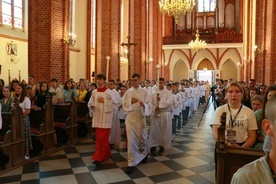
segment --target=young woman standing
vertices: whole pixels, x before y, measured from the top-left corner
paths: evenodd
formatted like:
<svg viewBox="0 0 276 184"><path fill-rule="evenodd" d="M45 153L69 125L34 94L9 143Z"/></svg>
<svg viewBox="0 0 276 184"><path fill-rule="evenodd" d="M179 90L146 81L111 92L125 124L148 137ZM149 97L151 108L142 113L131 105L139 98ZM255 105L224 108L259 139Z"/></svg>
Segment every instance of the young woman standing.
<svg viewBox="0 0 276 184"><path fill-rule="evenodd" d="M8 86L4 86L2 92L3 92L4 98L3 97L0 101L2 108L2 112L11 112L13 99L10 94L10 90Z"/></svg>
<svg viewBox="0 0 276 184"><path fill-rule="evenodd" d="M40 89L36 96L35 103L36 104L32 107L34 110L38 110L43 109L45 104L46 104L48 95L49 95L50 99L52 96L50 92L49 94L49 87L47 83L45 82L41 82L40 85Z"/></svg>
<svg viewBox="0 0 276 184"><path fill-rule="evenodd" d="M226 142L227 146L248 148L252 147L255 143L257 135L257 131L258 127L256 121L254 113L251 109L246 106L242 104L242 100L244 91L240 84L236 82L231 82L226 88L226 97L228 102L224 105L217 108L215 114L215 118L213 124L213 136L216 141L219 141L217 136L218 132L218 128L220 125L220 118L222 113L226 111L226 127L225 134ZM214 157L216 166L217 164L217 158L216 149L215 147ZM217 172L217 167L216 170Z"/></svg>
<svg viewBox="0 0 276 184"><path fill-rule="evenodd" d="M220 117L223 112L227 112L226 123L226 138L231 138L235 141L228 140L228 145L235 147L242 147L249 148L253 146L256 140L258 127L256 121L254 113L251 109L242 104L243 90L241 86L236 82L231 82L226 88L226 95L228 103L218 108L215 113L215 119L213 125L213 136L218 142L217 138L218 128L220 124Z"/></svg>
<svg viewBox="0 0 276 184"><path fill-rule="evenodd" d="M25 137L25 158L27 161L30 157L29 154L29 150L32 149L31 134L30 128L30 124L29 115L31 107L31 102L29 98L27 96L25 86L25 85L20 83L16 86L15 91L15 98L18 98L19 104L23 112L24 133Z"/></svg>

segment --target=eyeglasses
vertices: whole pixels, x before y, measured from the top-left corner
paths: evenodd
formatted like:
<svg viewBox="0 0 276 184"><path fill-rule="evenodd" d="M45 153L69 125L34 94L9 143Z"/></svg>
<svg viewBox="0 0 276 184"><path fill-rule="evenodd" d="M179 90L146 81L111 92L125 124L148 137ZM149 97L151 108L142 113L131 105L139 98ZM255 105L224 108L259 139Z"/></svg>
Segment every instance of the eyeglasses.
<svg viewBox="0 0 276 184"><path fill-rule="evenodd" d="M138 79L131 79L131 81L138 81Z"/></svg>

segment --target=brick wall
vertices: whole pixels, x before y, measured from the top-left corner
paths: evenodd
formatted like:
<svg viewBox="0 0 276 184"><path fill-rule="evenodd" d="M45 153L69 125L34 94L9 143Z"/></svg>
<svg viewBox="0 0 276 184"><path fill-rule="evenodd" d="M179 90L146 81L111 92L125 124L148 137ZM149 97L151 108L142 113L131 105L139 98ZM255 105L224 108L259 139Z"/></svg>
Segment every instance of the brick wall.
<svg viewBox="0 0 276 184"><path fill-rule="evenodd" d="M28 59L29 57L28 73L35 75L37 81L48 81L53 77L57 78L62 83L69 78L69 49L68 45L62 43L61 40L64 35L69 32L68 29L68 16L69 0L30 0L28 6L28 19L29 23L28 36L29 36L28 41L29 41L28 48Z"/></svg>
<svg viewBox="0 0 276 184"><path fill-rule="evenodd" d="M272 0L269 0L265 1L257 1L257 12L256 23L257 21L256 28L256 43L260 48L262 45L266 52L262 54L257 54L255 58L255 70L253 78L260 82L264 82L266 84L275 84L276 78L275 71L276 73L275 61L276 63L275 52L274 52L276 47L275 45L276 39L275 41L276 28L275 30L276 17L275 13L274 13L276 9L276 1Z"/></svg>
<svg viewBox="0 0 276 184"><path fill-rule="evenodd" d="M160 13L159 8L158 1L154 1L148 0L148 13L147 10L147 1L133 0L135 1L130 1L130 18L129 23L130 35L132 39L131 42L137 43L137 46L129 48L131 53L132 53L130 57L132 65L131 66L130 75L137 73L141 74L142 81L147 78L150 79L156 79L157 72L156 67L157 63L162 64L161 56L162 48L162 16ZM153 58L153 62L150 64L146 64L146 62L149 58Z"/></svg>
<svg viewBox="0 0 276 184"><path fill-rule="evenodd" d="M146 44L145 46L147 34L146 33L146 1L142 1L135 0L128 2L130 3L129 16L129 35L131 38L131 42L133 43L137 43L137 45L135 46L131 46L130 49L130 65L131 63L129 74L129 79L133 73L138 73L140 74L142 79L146 78L145 77L145 67L144 69L146 58Z"/></svg>
<svg viewBox="0 0 276 184"><path fill-rule="evenodd" d="M102 73L106 74L107 63L106 56L110 56L111 58L109 68L109 79L115 79L119 78L120 74L119 72L120 68L119 58L118 56L120 45L120 11L121 13L120 6L120 0L102 0L97 2L97 14L96 12L97 20L96 25L97 31L96 36L97 34L96 41L96 58L95 69L96 67L95 74Z"/></svg>

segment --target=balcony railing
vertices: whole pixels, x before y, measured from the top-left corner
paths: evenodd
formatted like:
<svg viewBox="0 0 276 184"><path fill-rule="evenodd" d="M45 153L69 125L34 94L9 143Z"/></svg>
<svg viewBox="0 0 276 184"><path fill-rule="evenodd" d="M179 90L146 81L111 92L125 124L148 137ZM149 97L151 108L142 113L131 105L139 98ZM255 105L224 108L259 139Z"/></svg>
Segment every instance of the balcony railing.
<svg viewBox="0 0 276 184"><path fill-rule="evenodd" d="M200 34L200 39L205 41L207 43L242 43L243 41L243 35L241 34L204 34ZM188 36L183 36L167 37L163 37L163 45L183 44L188 44L190 41L195 39L195 36L187 35Z"/></svg>

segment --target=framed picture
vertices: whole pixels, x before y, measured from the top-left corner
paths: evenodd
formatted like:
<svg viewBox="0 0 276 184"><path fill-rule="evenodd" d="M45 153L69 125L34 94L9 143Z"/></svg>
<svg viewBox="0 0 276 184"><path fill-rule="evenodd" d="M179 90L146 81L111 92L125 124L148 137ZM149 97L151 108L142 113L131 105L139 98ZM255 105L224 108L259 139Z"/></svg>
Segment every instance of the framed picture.
<svg viewBox="0 0 276 184"><path fill-rule="evenodd" d="M7 43L6 50L8 55L18 56L17 55L17 44L13 44L13 42L9 43Z"/></svg>

